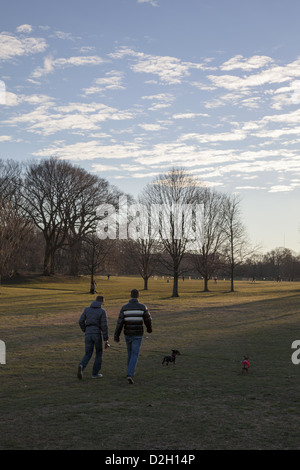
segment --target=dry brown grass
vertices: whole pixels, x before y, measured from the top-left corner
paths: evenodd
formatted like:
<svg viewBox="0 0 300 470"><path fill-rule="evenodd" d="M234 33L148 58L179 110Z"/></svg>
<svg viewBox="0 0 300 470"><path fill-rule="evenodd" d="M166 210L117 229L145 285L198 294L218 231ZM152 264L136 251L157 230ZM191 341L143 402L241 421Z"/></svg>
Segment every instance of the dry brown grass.
<svg viewBox="0 0 300 470"><path fill-rule="evenodd" d="M88 281L56 278L50 281L39 279L17 285L7 285L2 288L0 312L0 339L5 341L7 349L7 365L0 365L1 449L95 449L99 450L230 449L299 449L299 413L300 367L291 363L291 343L300 337L300 284L294 283L236 282L236 293L229 293L229 283L222 281L211 285L211 292L203 294L201 280L180 281L180 298L171 298L171 285L160 279L151 281L148 292L141 291L141 300L147 304L153 316L153 333L144 338L134 386L128 386L125 377L126 349L124 339L119 345L111 341L112 347L104 353L103 368L104 379L90 380L91 365L81 382L76 376L77 365L83 353L83 337L78 326L78 319L82 309L92 300L88 292ZM98 278L98 290L105 294L111 337L114 330L120 305L128 300L128 293L133 286L142 289L142 280L134 278ZM175 347L181 351L175 367L161 365L162 357ZM249 354L251 363L249 376L241 374L240 363L244 354Z"/></svg>

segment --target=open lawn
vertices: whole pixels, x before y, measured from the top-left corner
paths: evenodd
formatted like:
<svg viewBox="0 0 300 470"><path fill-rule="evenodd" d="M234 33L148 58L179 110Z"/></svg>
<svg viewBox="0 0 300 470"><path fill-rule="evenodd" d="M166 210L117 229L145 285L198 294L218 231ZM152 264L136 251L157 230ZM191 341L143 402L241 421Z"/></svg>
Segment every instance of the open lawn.
<svg viewBox="0 0 300 470"><path fill-rule="evenodd" d="M97 278L97 290L105 295L111 341L111 348L104 352L102 373L104 378L91 379L91 361L81 382L76 378L77 366L84 352L84 336L77 323L81 312L96 297L89 294L89 279L38 278L2 285L0 299L0 339L6 343L6 365L0 365L0 449L78 449L113 450L300 449L300 367L291 362L293 340L300 340L300 283L235 282L236 292L230 294L228 281L210 282L210 292L204 294L202 280L180 280L179 298L171 298L172 284L160 279L150 279L148 291L141 291L140 301L147 304L153 319L153 334L145 333L134 385L129 385L126 380L126 346L122 335L120 344L113 343L113 335L120 306L128 300L131 287L142 288L141 278L111 277L109 281L104 277ZM174 348L181 350L175 366L161 366L162 358ZM241 375L241 360L246 353L250 356L251 367L248 375Z"/></svg>

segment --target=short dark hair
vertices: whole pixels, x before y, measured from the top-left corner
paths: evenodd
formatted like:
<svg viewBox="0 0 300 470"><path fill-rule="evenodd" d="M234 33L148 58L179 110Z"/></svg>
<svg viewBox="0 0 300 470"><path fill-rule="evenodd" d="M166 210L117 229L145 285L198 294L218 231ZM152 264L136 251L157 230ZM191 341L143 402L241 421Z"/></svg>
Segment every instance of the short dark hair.
<svg viewBox="0 0 300 470"><path fill-rule="evenodd" d="M96 301L101 302L105 301L104 300L104 297L101 295L99 295L96 297Z"/></svg>
<svg viewBox="0 0 300 470"><path fill-rule="evenodd" d="M138 298L139 296L139 291L137 289L133 289L132 291L131 289L131 297L134 298Z"/></svg>

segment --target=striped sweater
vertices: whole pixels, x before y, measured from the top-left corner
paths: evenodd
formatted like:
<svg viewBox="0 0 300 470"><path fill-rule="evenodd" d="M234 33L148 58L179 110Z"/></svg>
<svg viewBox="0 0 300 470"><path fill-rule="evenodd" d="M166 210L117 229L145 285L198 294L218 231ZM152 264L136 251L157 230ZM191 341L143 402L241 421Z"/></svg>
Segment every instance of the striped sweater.
<svg viewBox="0 0 300 470"><path fill-rule="evenodd" d="M124 334L132 336L142 336L144 331L143 325L145 324L148 333L152 333L152 321L151 316L147 308L144 304L139 303L138 299L132 298L127 304L123 305L120 311L114 336L114 340L118 341L123 328L124 326Z"/></svg>

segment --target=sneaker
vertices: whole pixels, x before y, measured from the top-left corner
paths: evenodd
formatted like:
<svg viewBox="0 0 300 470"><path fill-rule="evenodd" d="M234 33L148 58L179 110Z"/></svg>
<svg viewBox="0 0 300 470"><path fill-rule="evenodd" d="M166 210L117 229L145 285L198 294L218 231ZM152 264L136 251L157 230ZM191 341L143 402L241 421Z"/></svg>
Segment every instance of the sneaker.
<svg viewBox="0 0 300 470"><path fill-rule="evenodd" d="M100 373L96 375L92 375L92 378L100 378L104 376Z"/></svg>
<svg viewBox="0 0 300 470"><path fill-rule="evenodd" d="M78 368L77 375L78 379L82 379L83 377L83 370L82 365L79 365Z"/></svg>
<svg viewBox="0 0 300 470"><path fill-rule="evenodd" d="M134 381L132 377L130 376L128 376L127 379L129 384L134 384Z"/></svg>

